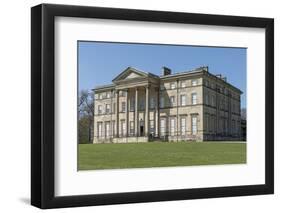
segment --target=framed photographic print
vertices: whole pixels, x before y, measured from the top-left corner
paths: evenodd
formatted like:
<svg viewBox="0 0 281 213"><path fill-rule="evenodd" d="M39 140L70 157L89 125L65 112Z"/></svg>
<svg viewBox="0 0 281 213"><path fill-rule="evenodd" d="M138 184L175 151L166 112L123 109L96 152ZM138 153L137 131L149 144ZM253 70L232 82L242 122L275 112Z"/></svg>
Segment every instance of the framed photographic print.
<svg viewBox="0 0 281 213"><path fill-rule="evenodd" d="M274 154L273 150L274 134L274 20L269 18L246 17L109 8L43 4L31 8L31 59L32 92L31 189L31 204L40 208L52 208L97 205L131 203L219 197L270 194L274 191Z"/></svg>

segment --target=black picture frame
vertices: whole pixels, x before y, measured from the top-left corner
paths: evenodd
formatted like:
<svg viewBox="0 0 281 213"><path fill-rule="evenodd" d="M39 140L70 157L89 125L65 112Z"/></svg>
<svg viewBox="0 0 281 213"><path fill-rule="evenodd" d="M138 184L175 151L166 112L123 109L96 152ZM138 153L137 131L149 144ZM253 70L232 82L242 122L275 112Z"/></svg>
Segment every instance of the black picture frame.
<svg viewBox="0 0 281 213"><path fill-rule="evenodd" d="M119 9L96 7L43 4L31 8L31 204L42 209L53 208L99 205L131 203L163 201L206 198L268 194L274 193L274 20L270 18L263 18L217 15L186 13L158 11L123 9ZM57 197L54 194L55 185L54 154L55 108L54 61L55 59L54 48L54 21L57 16L71 17L94 18L138 21L191 24L244 27L259 28L264 28L266 33L265 63L265 92L266 114L265 135L265 184L260 185L230 186L209 188L187 189L121 193L63 196Z"/></svg>

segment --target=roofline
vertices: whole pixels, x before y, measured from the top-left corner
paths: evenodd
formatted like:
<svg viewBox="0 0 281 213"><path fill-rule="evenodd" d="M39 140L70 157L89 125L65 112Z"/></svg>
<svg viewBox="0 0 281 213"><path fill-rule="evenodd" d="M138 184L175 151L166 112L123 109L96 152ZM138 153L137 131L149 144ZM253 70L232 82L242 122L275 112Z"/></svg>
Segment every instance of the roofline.
<svg viewBox="0 0 281 213"><path fill-rule="evenodd" d="M96 86L96 87L91 90L93 91L103 90L106 89L115 88L115 84L105 84L107 85L102 85Z"/></svg>
<svg viewBox="0 0 281 213"><path fill-rule="evenodd" d="M218 80L222 81L223 82L229 86L233 89L237 90L240 94L243 94L243 91L242 91L238 88L226 81L224 81L224 80L209 72L207 73Z"/></svg>
<svg viewBox="0 0 281 213"><path fill-rule="evenodd" d="M173 74L160 76L160 79L164 79L178 77L183 75L187 75L201 73L205 70L193 70L191 71L187 71L175 73Z"/></svg>
<svg viewBox="0 0 281 213"><path fill-rule="evenodd" d="M216 79L229 86L233 89L237 91L241 94L243 94L243 92L241 90L230 83L220 78L214 74L213 74L208 71L208 67L200 67L193 70L189 71L180 72L168 75L160 76L158 76L154 74L149 72L145 72L140 70L133 67L128 67L123 71L116 77L111 81L113 81L117 78L123 73L127 70L130 69L135 70L133 71L137 72L148 75L148 76L160 79L161 80L172 78L177 78L183 76L187 76L197 74L207 74ZM108 84L104 85L97 86L91 91L107 90L105 89L115 88L116 85L114 84Z"/></svg>

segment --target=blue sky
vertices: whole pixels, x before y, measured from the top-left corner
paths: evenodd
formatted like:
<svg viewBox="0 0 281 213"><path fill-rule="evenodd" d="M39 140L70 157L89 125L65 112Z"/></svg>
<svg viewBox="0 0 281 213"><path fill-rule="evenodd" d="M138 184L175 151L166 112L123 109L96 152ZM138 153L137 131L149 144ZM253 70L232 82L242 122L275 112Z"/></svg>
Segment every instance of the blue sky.
<svg viewBox="0 0 281 213"><path fill-rule="evenodd" d="M208 66L211 73L216 74L221 74L227 77L227 81L243 91L241 102L241 107L246 107L246 54L247 50L244 48L228 48L212 47L190 46L146 44L113 43L105 42L91 42L79 41L78 46L79 90L84 89L89 90L98 85L110 84L113 78L129 66L137 68L141 70L159 75L163 66L166 66L172 69L172 72L178 72L191 70L201 66Z"/></svg>

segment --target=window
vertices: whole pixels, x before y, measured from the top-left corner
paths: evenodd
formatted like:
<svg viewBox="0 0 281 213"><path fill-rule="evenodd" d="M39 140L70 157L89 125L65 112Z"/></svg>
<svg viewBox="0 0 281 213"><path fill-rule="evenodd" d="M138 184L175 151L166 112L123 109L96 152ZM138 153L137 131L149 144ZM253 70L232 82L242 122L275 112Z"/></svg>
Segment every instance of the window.
<svg viewBox="0 0 281 213"><path fill-rule="evenodd" d="M170 96L170 106L174 106L175 104L175 96Z"/></svg>
<svg viewBox="0 0 281 213"><path fill-rule="evenodd" d="M181 88L185 88L186 86L186 81L181 81Z"/></svg>
<svg viewBox="0 0 281 213"><path fill-rule="evenodd" d="M95 94L95 100L98 100L99 98L99 94Z"/></svg>
<svg viewBox="0 0 281 213"><path fill-rule="evenodd" d="M133 136L134 134L134 121L130 121L130 135Z"/></svg>
<svg viewBox="0 0 281 213"><path fill-rule="evenodd" d="M198 84L197 79L193 79L191 82L192 87L193 86L197 86L197 82Z"/></svg>
<svg viewBox="0 0 281 213"><path fill-rule="evenodd" d="M115 125L115 121L112 121L112 135L114 138L115 134L115 127L116 129Z"/></svg>
<svg viewBox="0 0 281 213"><path fill-rule="evenodd" d="M139 108L140 110L144 110L145 108L145 103L144 99L141 99L140 102Z"/></svg>
<svg viewBox="0 0 281 213"><path fill-rule="evenodd" d="M126 91L121 90L120 92L120 96L123 97L127 96L126 95Z"/></svg>
<svg viewBox="0 0 281 213"><path fill-rule="evenodd" d="M152 97L150 99L150 109L154 109L155 107L155 99L156 98Z"/></svg>
<svg viewBox="0 0 281 213"><path fill-rule="evenodd" d="M165 90L164 84L161 84L160 86L160 90Z"/></svg>
<svg viewBox="0 0 281 213"><path fill-rule="evenodd" d="M103 97L102 92L101 94L100 92L99 97L98 99L102 99Z"/></svg>
<svg viewBox="0 0 281 213"><path fill-rule="evenodd" d="M106 104L106 114L109 114L110 112L110 105L108 104Z"/></svg>
<svg viewBox="0 0 281 213"><path fill-rule="evenodd" d="M207 112L205 115L205 122L204 120L205 127L205 131L208 132L209 130L209 122L208 124L209 120L209 115Z"/></svg>
<svg viewBox="0 0 281 213"><path fill-rule="evenodd" d="M110 92L107 92L106 94L106 98L110 98L111 96Z"/></svg>
<svg viewBox="0 0 281 213"><path fill-rule="evenodd" d="M131 98L130 101L130 111L134 111L135 109L135 98Z"/></svg>
<svg viewBox="0 0 281 213"><path fill-rule="evenodd" d="M224 97L222 100L221 109L224 110L226 109L225 103L226 105Z"/></svg>
<svg viewBox="0 0 281 213"><path fill-rule="evenodd" d="M171 118L170 121L170 135L173 136L175 135L175 118Z"/></svg>
<svg viewBox="0 0 281 213"><path fill-rule="evenodd" d="M175 89L176 88L176 84L173 82L174 83L170 83L170 89Z"/></svg>
<svg viewBox="0 0 281 213"><path fill-rule="evenodd" d="M211 97L211 104L212 106L216 106L215 101L215 96L213 94Z"/></svg>
<svg viewBox="0 0 281 213"><path fill-rule="evenodd" d="M149 123L150 132L153 136L155 132L154 121L155 120L150 120Z"/></svg>
<svg viewBox="0 0 281 213"><path fill-rule="evenodd" d="M184 117L182 117L180 121L180 127L181 135L185 135L186 133L186 118Z"/></svg>
<svg viewBox="0 0 281 213"><path fill-rule="evenodd" d="M232 133L235 134L236 132L235 120L232 120Z"/></svg>
<svg viewBox="0 0 281 213"><path fill-rule="evenodd" d="M165 118L161 118L160 123L160 134L161 136L165 136L166 132L166 119Z"/></svg>
<svg viewBox="0 0 281 213"><path fill-rule="evenodd" d="M192 104L195 105L197 104L197 94L196 93L192 93Z"/></svg>
<svg viewBox="0 0 281 213"><path fill-rule="evenodd" d="M115 113L116 105L116 103L114 103L113 106L113 113Z"/></svg>
<svg viewBox="0 0 281 213"><path fill-rule="evenodd" d="M193 135L197 134L197 116L192 116L192 133Z"/></svg>
<svg viewBox="0 0 281 213"><path fill-rule="evenodd" d="M207 80L205 80L205 86L208 87L209 87L209 81Z"/></svg>
<svg viewBox="0 0 281 213"><path fill-rule="evenodd" d="M165 106L165 99L166 98L162 97L160 99L160 108L164 108Z"/></svg>
<svg viewBox="0 0 281 213"><path fill-rule="evenodd" d="M206 105L209 105L209 94L207 92L206 97Z"/></svg>
<svg viewBox="0 0 281 213"><path fill-rule="evenodd" d="M98 105L98 114L102 114L102 105Z"/></svg>
<svg viewBox="0 0 281 213"><path fill-rule="evenodd" d="M99 139L102 135L102 122L98 122L97 125L97 136Z"/></svg>
<svg viewBox="0 0 281 213"><path fill-rule="evenodd" d="M105 138L109 138L110 136L110 122L105 122Z"/></svg>
<svg viewBox="0 0 281 213"><path fill-rule="evenodd" d="M126 125L125 120L121 120L121 134L122 136L126 136Z"/></svg>
<svg viewBox="0 0 281 213"><path fill-rule="evenodd" d="M121 105L122 103L121 108L121 112L125 112L126 110L126 102L122 102Z"/></svg>
<svg viewBox="0 0 281 213"><path fill-rule="evenodd" d="M187 104L186 101L186 95L181 95L180 98L181 102L181 106L185 106Z"/></svg>

